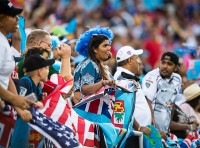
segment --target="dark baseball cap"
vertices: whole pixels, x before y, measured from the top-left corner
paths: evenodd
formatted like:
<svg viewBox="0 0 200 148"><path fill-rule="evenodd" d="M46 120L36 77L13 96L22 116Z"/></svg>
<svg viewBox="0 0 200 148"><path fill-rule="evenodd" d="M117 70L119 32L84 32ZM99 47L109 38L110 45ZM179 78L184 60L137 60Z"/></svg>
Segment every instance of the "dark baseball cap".
<svg viewBox="0 0 200 148"><path fill-rule="evenodd" d="M180 64L179 63L179 57L173 52L169 51L167 53L166 51L163 55L162 54L161 61L164 60L168 60L172 62L176 65Z"/></svg>
<svg viewBox="0 0 200 148"><path fill-rule="evenodd" d="M10 1L6 0L0 0L0 14L7 14L5 15L15 16L19 14L24 10L19 8L14 7L12 3Z"/></svg>
<svg viewBox="0 0 200 148"><path fill-rule="evenodd" d="M36 70L44 67L49 66L53 64L54 64L55 60L53 59L46 59L42 56L39 54L36 54L32 55L24 62L23 69L24 72L28 72Z"/></svg>

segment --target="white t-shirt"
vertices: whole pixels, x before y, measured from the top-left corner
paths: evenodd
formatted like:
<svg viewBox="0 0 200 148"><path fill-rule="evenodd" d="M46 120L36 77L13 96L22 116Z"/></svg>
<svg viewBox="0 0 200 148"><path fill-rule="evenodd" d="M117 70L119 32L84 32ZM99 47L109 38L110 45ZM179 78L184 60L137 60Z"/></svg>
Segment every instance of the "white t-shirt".
<svg viewBox="0 0 200 148"><path fill-rule="evenodd" d="M16 50L18 49L15 49L12 45L11 47L14 57L20 57L22 55Z"/></svg>
<svg viewBox="0 0 200 148"><path fill-rule="evenodd" d="M3 88L7 89L8 87L9 82L9 78L11 74L15 67L15 63L12 50L10 46L6 37L0 32L0 54L1 52L0 57L0 84Z"/></svg>
<svg viewBox="0 0 200 148"><path fill-rule="evenodd" d="M142 88L145 95L148 99L152 101L152 107L154 111L154 118L156 123L156 127L160 130L167 132L168 130L169 124L171 120L171 114L172 106L173 104L181 99L182 99L181 88L182 79L181 79L180 75L174 73L173 72L171 77L167 79L162 78L160 75L159 68L153 70L146 74L142 81Z"/></svg>
<svg viewBox="0 0 200 148"><path fill-rule="evenodd" d="M136 100L135 105L134 116L137 121L140 125L141 126L145 126L150 125L152 120L151 116L151 112L149 106L145 97L141 88L140 84L138 83L139 88L138 89L136 93ZM128 70L122 67L117 67L117 70L114 76L115 81L116 80L121 76L121 72L123 72L133 75L135 74L132 73Z"/></svg>

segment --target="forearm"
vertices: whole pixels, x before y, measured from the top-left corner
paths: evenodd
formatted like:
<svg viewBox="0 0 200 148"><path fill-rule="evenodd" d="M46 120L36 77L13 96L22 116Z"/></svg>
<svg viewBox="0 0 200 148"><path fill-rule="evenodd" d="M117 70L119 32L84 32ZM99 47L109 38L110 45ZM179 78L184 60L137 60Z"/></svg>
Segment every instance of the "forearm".
<svg viewBox="0 0 200 148"><path fill-rule="evenodd" d="M139 129L140 131L140 126L136 119L134 117L134 121L133 128L138 131Z"/></svg>
<svg viewBox="0 0 200 148"><path fill-rule="evenodd" d="M9 81L8 90L14 94L18 95L15 85L11 77L10 76Z"/></svg>
<svg viewBox="0 0 200 148"><path fill-rule="evenodd" d="M62 77L64 77L66 81L69 80L73 79L73 77L71 73L70 58L71 57L65 57L67 58L62 58L61 61L62 62L61 67L60 73Z"/></svg>
<svg viewBox="0 0 200 148"><path fill-rule="evenodd" d="M74 91L74 95L72 101L73 99L74 104L77 104L79 102L81 95L80 91L76 91L75 93Z"/></svg>
<svg viewBox="0 0 200 148"><path fill-rule="evenodd" d="M103 84L102 85L103 81L100 81L100 82L93 84L88 84L90 85L87 84L82 86L81 90L83 95L90 95L94 94L99 90L102 88Z"/></svg>
<svg viewBox="0 0 200 148"><path fill-rule="evenodd" d="M18 114L24 122L28 122L32 119L32 115L29 110L23 110L17 107L15 107L16 110Z"/></svg>
<svg viewBox="0 0 200 148"><path fill-rule="evenodd" d="M170 130L180 131L185 130L189 130L190 129L190 125L186 124L176 123L178 122L172 121L170 123Z"/></svg>
<svg viewBox="0 0 200 148"><path fill-rule="evenodd" d="M21 115L21 112L24 111L20 108L15 106L14 107L18 115Z"/></svg>
<svg viewBox="0 0 200 148"><path fill-rule="evenodd" d="M2 98L2 99L11 103L12 103L12 102L15 97L15 95L9 91L5 89L1 86L0 87L0 98Z"/></svg>

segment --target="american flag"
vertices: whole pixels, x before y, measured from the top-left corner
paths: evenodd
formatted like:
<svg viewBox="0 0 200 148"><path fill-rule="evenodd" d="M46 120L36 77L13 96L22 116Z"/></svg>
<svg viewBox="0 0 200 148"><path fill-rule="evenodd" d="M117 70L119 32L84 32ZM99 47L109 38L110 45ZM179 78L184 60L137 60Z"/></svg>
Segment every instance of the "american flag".
<svg viewBox="0 0 200 148"><path fill-rule="evenodd" d="M86 112L94 113L95 114L104 115L109 119L110 119L113 113L113 106L115 99L115 90L112 88L108 86L104 87L102 87L99 91L94 94L89 96L85 96L80 102L76 104L73 108L77 108Z"/></svg>
<svg viewBox="0 0 200 148"><path fill-rule="evenodd" d="M94 123L88 121L82 118L71 108L70 103L70 99L67 98L66 101L63 97L63 94L66 94L72 89L73 85L73 80L69 80L71 81L64 82L63 84L57 86L53 92L47 96L45 100L43 101L44 107L42 110L39 110L40 113L46 115L46 116L51 118L54 121L59 123L64 126L64 125L70 128L73 132L75 137L82 146L87 147L94 147ZM55 142L53 141L52 141L53 143Z"/></svg>
<svg viewBox="0 0 200 148"><path fill-rule="evenodd" d="M13 106L11 105L7 102L5 102L5 106L2 112L0 112L0 124L1 122L0 127L0 145L6 147L8 147L10 140L11 135L12 135L16 120L17 116L17 114Z"/></svg>
<svg viewBox="0 0 200 148"><path fill-rule="evenodd" d="M0 145L4 147L8 147L9 145L11 135L12 135L15 124L15 120L16 121L13 117L12 115L12 111L14 111L14 109L10 108L11 109L9 114L5 114L0 112ZM11 107L9 104L7 107Z"/></svg>
<svg viewBox="0 0 200 148"><path fill-rule="evenodd" d="M199 141L200 135L200 131L198 130L194 131L190 131L186 137L182 142L181 144L180 142L180 147L183 148L181 147L188 148L199 148L200 146L200 139Z"/></svg>
<svg viewBox="0 0 200 148"><path fill-rule="evenodd" d="M131 82L130 86L129 83L122 81L122 83L118 82L117 83L117 87L120 88L121 93L116 94L116 90L111 87L107 86L103 87L96 93L94 95L86 96L77 104L73 107L78 114L88 120L94 122L98 124L98 129L102 130L103 136L105 138L103 138L105 142L108 147L112 147L115 146L120 143L120 144L124 142L124 140L123 139L128 137L130 133L128 128L132 128L133 119L132 115L133 113L134 93L136 89L135 85ZM114 110L115 110L117 106L122 108L122 109L124 116L123 122L117 124L121 126L116 126L112 119L113 119ZM99 130L95 129L95 141L101 141L101 134L98 133ZM115 106L114 103L115 105L116 100L120 100L124 105L122 106L119 104ZM124 91L129 92L130 95L123 95L123 93L121 90L126 90ZM128 105L129 107L128 109L127 107ZM95 144L96 147L97 142ZM125 134L127 133L128 135ZM125 109L126 106L126 110Z"/></svg>
<svg viewBox="0 0 200 148"><path fill-rule="evenodd" d="M67 126L64 125L57 122L41 113L34 107L32 107L32 108L30 111L33 117L29 124L30 126L39 132L47 138L50 139L57 148L70 147L74 147L79 148L77 147L82 147L78 140L75 137L75 135L72 129Z"/></svg>

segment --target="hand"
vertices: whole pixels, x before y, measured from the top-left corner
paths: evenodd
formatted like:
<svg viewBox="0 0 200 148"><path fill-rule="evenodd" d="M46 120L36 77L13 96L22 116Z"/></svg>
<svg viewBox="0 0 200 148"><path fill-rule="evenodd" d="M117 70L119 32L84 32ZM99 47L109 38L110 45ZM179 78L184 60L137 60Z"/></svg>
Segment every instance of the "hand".
<svg viewBox="0 0 200 148"><path fill-rule="evenodd" d="M189 124L187 127L187 129L191 131L195 131L197 128L197 126L194 122L193 124Z"/></svg>
<svg viewBox="0 0 200 148"><path fill-rule="evenodd" d="M43 103L39 101L38 100L35 104L35 107L41 109L44 107Z"/></svg>
<svg viewBox="0 0 200 148"><path fill-rule="evenodd" d="M47 93L45 92L43 92L41 98L42 102L47 96Z"/></svg>
<svg viewBox="0 0 200 148"><path fill-rule="evenodd" d="M191 124L197 124L195 125L199 126L199 124L197 120L194 120L189 123Z"/></svg>
<svg viewBox="0 0 200 148"><path fill-rule="evenodd" d="M57 51L59 56L60 56L61 59L66 58L70 58L71 54L71 47L69 45L65 44L61 44L60 47L61 48L56 48Z"/></svg>
<svg viewBox="0 0 200 148"><path fill-rule="evenodd" d="M34 104L34 102L29 100L22 96L18 95L17 95L13 97L12 105L13 103L13 105L22 109L29 109L31 104Z"/></svg>
<svg viewBox="0 0 200 148"><path fill-rule="evenodd" d="M5 102L2 100L0 100L0 112L2 112L5 106Z"/></svg>
<svg viewBox="0 0 200 148"><path fill-rule="evenodd" d="M195 117L193 116L191 117L189 117L189 124L196 124L198 127L199 124Z"/></svg>
<svg viewBox="0 0 200 148"><path fill-rule="evenodd" d="M32 117L31 113L27 110L20 110L18 113L18 114L22 119L24 122L29 122L32 118Z"/></svg>
<svg viewBox="0 0 200 148"><path fill-rule="evenodd" d="M115 80L103 80L102 83L103 86L108 85L109 86L114 85L116 88L116 85Z"/></svg>
<svg viewBox="0 0 200 148"><path fill-rule="evenodd" d="M149 136L151 132L151 131L152 130L147 127L140 127L140 131L145 134Z"/></svg>
<svg viewBox="0 0 200 148"><path fill-rule="evenodd" d="M159 129L159 132L161 136L161 138L164 138L162 139L167 140L167 137L165 132L164 131L160 131Z"/></svg>
<svg viewBox="0 0 200 148"><path fill-rule="evenodd" d="M39 84L39 85L41 88L42 90L44 86L44 82L40 81Z"/></svg>

